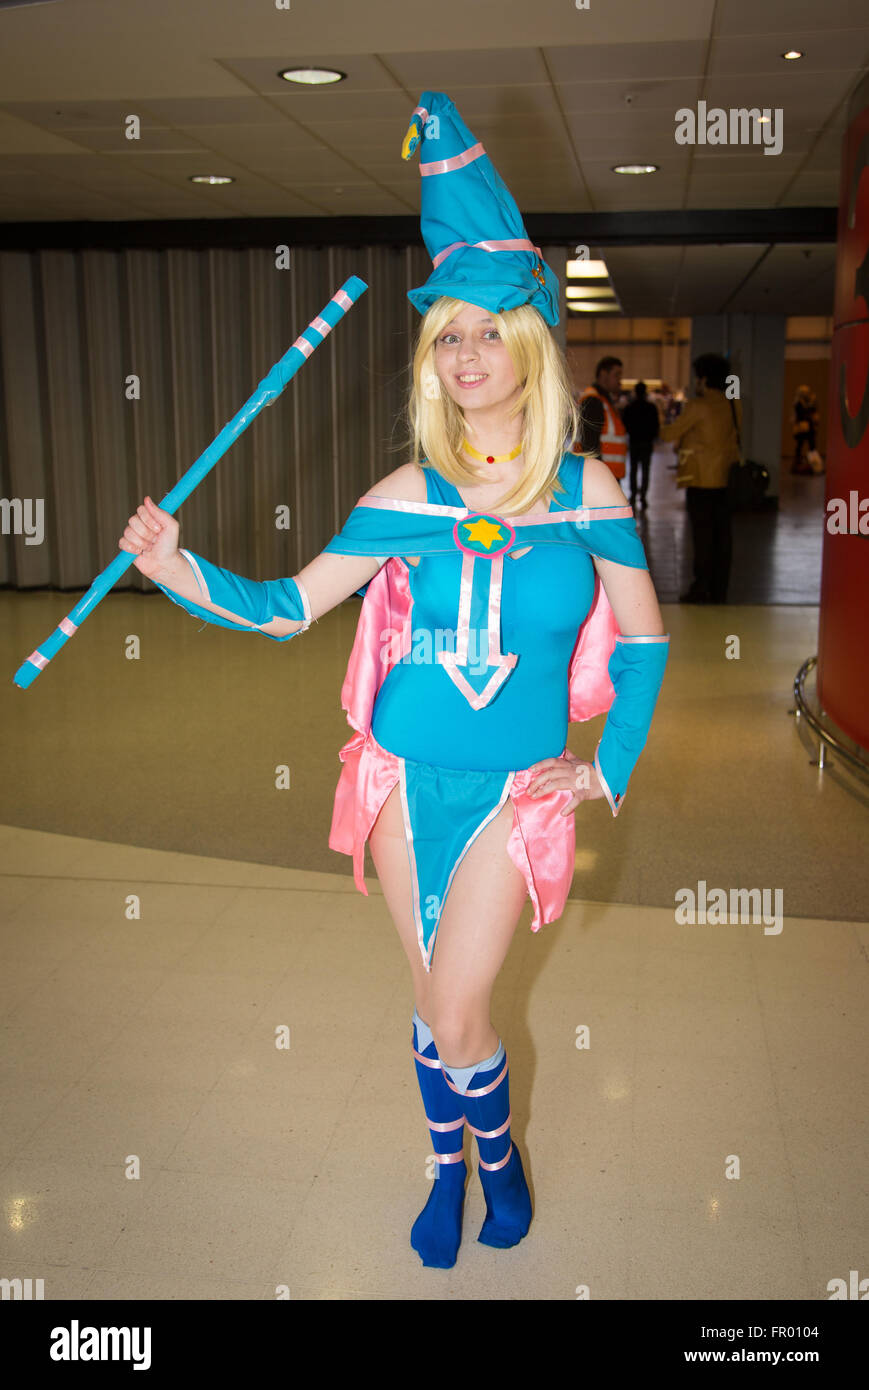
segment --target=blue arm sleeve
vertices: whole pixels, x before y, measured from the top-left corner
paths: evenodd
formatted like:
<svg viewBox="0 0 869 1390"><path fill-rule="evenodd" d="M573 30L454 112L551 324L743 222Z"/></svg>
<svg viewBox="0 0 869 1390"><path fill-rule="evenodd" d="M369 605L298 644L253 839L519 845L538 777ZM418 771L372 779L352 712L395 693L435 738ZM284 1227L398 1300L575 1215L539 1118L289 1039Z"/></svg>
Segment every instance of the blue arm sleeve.
<svg viewBox="0 0 869 1390"><path fill-rule="evenodd" d="M619 637L609 662L608 672L616 693L595 755L594 764L614 817L621 807L629 778L646 742L669 653L669 636Z"/></svg>
<svg viewBox="0 0 869 1390"><path fill-rule="evenodd" d="M235 615L239 621L232 621L198 605L156 581L158 587L173 601L193 615L210 623L242 631L262 631L262 627L277 617L302 622L303 627L282 637L266 632L261 633L276 642L285 642L307 630L312 620L309 601L303 586L293 578L263 581L255 581L214 565L202 557L185 550L180 550L188 561L204 598Z"/></svg>

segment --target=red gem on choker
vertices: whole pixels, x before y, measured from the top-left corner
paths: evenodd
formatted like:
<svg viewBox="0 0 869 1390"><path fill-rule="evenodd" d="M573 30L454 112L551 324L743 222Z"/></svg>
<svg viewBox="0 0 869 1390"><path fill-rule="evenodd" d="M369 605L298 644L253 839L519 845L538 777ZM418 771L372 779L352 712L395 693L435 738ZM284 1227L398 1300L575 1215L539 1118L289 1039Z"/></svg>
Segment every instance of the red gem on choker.
<svg viewBox="0 0 869 1390"><path fill-rule="evenodd" d="M494 463L494 456L487 456L487 460L486 461L491 464Z"/></svg>

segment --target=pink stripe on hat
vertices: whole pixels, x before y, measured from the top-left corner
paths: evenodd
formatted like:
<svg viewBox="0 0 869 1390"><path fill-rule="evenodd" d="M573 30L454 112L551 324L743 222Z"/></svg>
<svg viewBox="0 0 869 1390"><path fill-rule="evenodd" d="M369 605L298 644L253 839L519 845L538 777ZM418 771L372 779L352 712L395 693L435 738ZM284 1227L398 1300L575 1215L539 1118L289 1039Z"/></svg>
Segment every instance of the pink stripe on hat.
<svg viewBox="0 0 869 1390"><path fill-rule="evenodd" d="M528 240L522 239L511 239L513 240L486 241L470 244L463 241L455 242L437 254L433 261L434 270L455 250L465 246L471 246L491 252L521 250L535 253L542 259L541 250Z"/></svg>
<svg viewBox="0 0 869 1390"><path fill-rule="evenodd" d="M469 243L462 241L458 241L453 243L437 254L433 260L433 268L437 268L451 253L458 249L469 245Z"/></svg>
<svg viewBox="0 0 869 1390"><path fill-rule="evenodd" d="M453 171L461 168L475 161L486 153L483 143L479 142L477 144L453 157L443 160L420 164L420 174L424 177Z"/></svg>

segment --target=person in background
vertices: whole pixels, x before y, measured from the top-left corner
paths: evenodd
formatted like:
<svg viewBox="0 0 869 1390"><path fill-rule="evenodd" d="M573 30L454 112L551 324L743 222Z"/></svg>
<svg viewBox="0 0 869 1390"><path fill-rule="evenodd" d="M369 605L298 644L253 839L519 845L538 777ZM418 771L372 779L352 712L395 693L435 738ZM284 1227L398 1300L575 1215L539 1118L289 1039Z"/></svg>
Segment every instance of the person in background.
<svg viewBox="0 0 869 1390"><path fill-rule="evenodd" d="M622 371L622 361L614 356L606 356L598 362L595 373L595 380L579 397L581 429L580 446L576 451L585 454L596 453L618 480L625 478L628 437L621 417L614 402L620 390Z"/></svg>
<svg viewBox="0 0 869 1390"><path fill-rule="evenodd" d="M817 431L819 423L819 414L816 395L808 385L801 385L797 391L791 415L795 445L795 450L791 473L796 474L811 474L822 471L822 467L816 466L821 462L817 450Z"/></svg>
<svg viewBox="0 0 869 1390"><path fill-rule="evenodd" d="M728 399L724 393L730 367L726 359L717 354L707 353L697 357L693 363L696 380L696 398L687 402L677 419L661 428L660 440L679 444L677 486L686 488L686 505L692 529L694 577L689 590L680 596L680 603L725 603L731 563L731 517L727 489L730 466L740 457L741 402Z"/></svg>
<svg viewBox="0 0 869 1390"><path fill-rule="evenodd" d="M622 419L628 434L630 451L630 505L634 507L638 499L644 510L647 506L647 496L651 458L654 442L658 435L660 424L657 407L647 398L646 382L638 381L634 389L634 396L622 412ZM638 469L640 474L639 489L638 484Z"/></svg>

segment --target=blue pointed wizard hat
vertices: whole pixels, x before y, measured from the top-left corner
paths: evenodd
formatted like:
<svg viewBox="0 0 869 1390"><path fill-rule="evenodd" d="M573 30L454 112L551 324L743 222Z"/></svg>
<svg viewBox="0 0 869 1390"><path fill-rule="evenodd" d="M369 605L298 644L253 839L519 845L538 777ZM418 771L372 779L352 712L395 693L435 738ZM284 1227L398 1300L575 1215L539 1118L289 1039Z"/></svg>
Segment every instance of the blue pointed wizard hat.
<svg viewBox="0 0 869 1390"><path fill-rule="evenodd" d="M493 313L531 303L552 327L559 323L559 281L530 239L515 201L481 144L466 127L453 103L445 93L427 91L421 95L402 145L402 158L407 160L420 148L422 235L434 266L426 284L407 293L412 304L422 314L442 295L481 306Z"/></svg>

